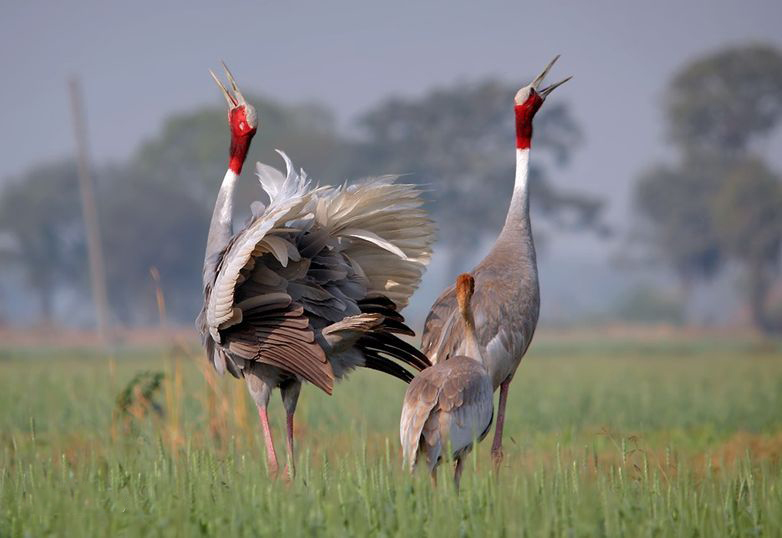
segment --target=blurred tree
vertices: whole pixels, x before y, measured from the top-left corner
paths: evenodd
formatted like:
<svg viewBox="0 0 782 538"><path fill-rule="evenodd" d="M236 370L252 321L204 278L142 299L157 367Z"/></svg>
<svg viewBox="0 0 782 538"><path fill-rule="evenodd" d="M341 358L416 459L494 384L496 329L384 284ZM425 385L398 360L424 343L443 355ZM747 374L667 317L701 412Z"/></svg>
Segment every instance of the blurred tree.
<svg viewBox="0 0 782 538"><path fill-rule="evenodd" d="M750 159L735 166L726 173L726 181L715 197L715 224L725 251L745 265L747 271L748 305L754 325L764 331L781 328L773 326L767 314L766 300L780 265L780 253L782 249L782 183L779 176L773 172L759 159Z"/></svg>
<svg viewBox="0 0 782 538"><path fill-rule="evenodd" d="M76 167L73 162L65 161L35 167L6 186L0 198L0 229L10 240L2 257L21 266L33 291L37 294L42 321L48 325L53 319L53 301L57 288L64 285L79 287L85 284L82 277L85 270L84 230L80 214L80 205Z"/></svg>
<svg viewBox="0 0 782 538"><path fill-rule="evenodd" d="M479 83L436 89L420 98L410 99L390 99L366 113L359 121L369 139L357 145L354 174L405 173L409 180L432 188L431 208L439 227L439 237L456 253L474 246L485 234L501 229L510 199L515 165L513 150L514 122L512 106L515 89L498 81L485 81ZM532 209L560 225L582 228L597 225L602 204L600 200L583 194L559 191L548 180L548 166L565 164L571 152L581 139L581 132L562 102L551 102L544 107L535 119L535 141L536 157L531 164Z"/></svg>
<svg viewBox="0 0 782 538"><path fill-rule="evenodd" d="M642 174L635 188L633 203L637 210L637 214L651 230L646 238L654 256L672 267L682 280L683 293L687 293L693 282L714 277L720 268L723 256L719 239L714 223L713 200L718 187L714 184L719 180L719 175L691 160L676 168L664 165L658 165Z"/></svg>
<svg viewBox="0 0 782 538"><path fill-rule="evenodd" d="M667 91L666 100L666 116L672 141L689 153L709 152L713 151L742 154L750 149L751 143L769 135L777 125L782 115L782 55L778 49L765 45L751 45L725 49L688 63L674 77Z"/></svg>
<svg viewBox="0 0 782 538"><path fill-rule="evenodd" d="M211 213L194 195L192 190L174 182L168 183L141 173L132 164L103 172L99 200L110 303L117 318L125 324L144 324L156 319L157 313L154 289L149 270L154 266L160 270L168 310L177 321L189 322L200 305L200 268L203 261L203 236Z"/></svg>
<svg viewBox="0 0 782 538"><path fill-rule="evenodd" d="M659 259L663 260L680 276L686 287L695 280L714 276L729 258L746 266L748 301L754 324L761 330L770 329L764 313L766 295L779 267L782 201L779 195L780 180L756 154L782 119L782 53L768 46L753 45L727 49L694 61L684 66L671 82L666 95L666 117L672 141L679 151L679 163L673 166L660 165L641 175L635 189L634 204L648 232L648 244Z"/></svg>

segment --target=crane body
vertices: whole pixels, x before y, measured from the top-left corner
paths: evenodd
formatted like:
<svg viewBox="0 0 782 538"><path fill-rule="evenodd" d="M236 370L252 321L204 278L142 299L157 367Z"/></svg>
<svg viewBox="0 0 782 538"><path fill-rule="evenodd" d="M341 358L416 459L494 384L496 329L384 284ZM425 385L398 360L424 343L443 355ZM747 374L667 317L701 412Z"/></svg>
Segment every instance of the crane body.
<svg viewBox="0 0 782 538"><path fill-rule="evenodd" d="M478 343L484 350L484 361L494 389L500 388L500 395L492 454L497 469L502 461L502 436L509 384L530 344L536 328L540 309L540 295L537 265L529 209L529 158L532 136L532 122L535 114L550 92L570 78L539 90L539 86L558 57L556 57L532 83L519 90L515 98L516 136L516 167L514 188L504 226L490 252L471 272L475 280L475 290L472 304L475 317L475 330ZM442 293L435 302L426 320L422 340L422 350L436 364L465 353L464 322L458 310L456 288L452 286Z"/></svg>
<svg viewBox="0 0 782 538"><path fill-rule="evenodd" d="M493 417L493 389L490 376L484 361L486 357L475 335L475 324L471 304L475 283L472 275L464 274L459 276L455 285L457 303L464 326L464 352L425 369L411 382L405 395L400 423L400 436L403 452L403 464L413 471L419 458L425 458L432 480L436 483L436 470L442 459L451 456L456 462L454 481L458 491L465 456L469 453L476 441L481 441L488 433Z"/></svg>
<svg viewBox="0 0 782 538"><path fill-rule="evenodd" d="M259 162L256 172L269 204L253 203L251 220L237 233L232 232L233 192L258 122L253 108L245 101L229 71L225 69L233 91L229 92L213 74L228 102L231 139L229 166L218 194L207 240L203 272L204 304L197 322L207 354L216 369L244 379L260 415L270 472L276 476L278 464L267 414L268 401L274 388L280 388L286 415L288 473L293 476L293 418L302 384L306 381L331 394L334 383L359 366L378 370L408 382L413 377L401 363L420 371L431 363L422 353L396 335L414 335L399 312L418 285L431 255L434 227L422 207L421 193L415 186L395 183L396 178L387 176L339 186L316 186L280 151L287 168L285 172Z"/></svg>

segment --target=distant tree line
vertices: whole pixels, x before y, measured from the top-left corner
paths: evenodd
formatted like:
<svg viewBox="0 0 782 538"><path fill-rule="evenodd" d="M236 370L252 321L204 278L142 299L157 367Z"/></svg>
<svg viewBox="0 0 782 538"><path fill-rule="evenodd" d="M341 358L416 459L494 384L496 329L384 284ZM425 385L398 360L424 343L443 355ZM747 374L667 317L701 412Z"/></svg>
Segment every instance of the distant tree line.
<svg viewBox="0 0 782 538"><path fill-rule="evenodd" d="M499 230L508 205L514 165L512 100L516 87L493 80L437 89L418 99L389 99L360 117L361 135L353 139L338 132L331 111L319 105L288 106L253 95L249 100L256 106L261 124L248 160L283 165L273 148L283 148L295 162L321 183L337 183L373 174L399 173L429 190L429 207L438 224L442 243L456 252L472 246L485 235ZM117 322L140 325L156 319L151 267L158 268L170 316L178 322L191 323L201 301L200 274L204 244L212 205L226 166L228 138L225 111L217 105L169 117L158 135L142 144L126 163L95 168L96 187L109 290L109 301ZM0 242L0 258L21 268L44 321L66 321L68 312L56 312L51 298L63 288L89 298L84 232L81 217L75 164L67 161L39 164L9 182L0 195L0 234L9 240ZM545 107L536 121L536 150L551 158L536 160L532 180L534 212L560 225L583 228L598 228L602 202L592 197L555 188L545 165L562 166L582 137L566 105L559 102ZM249 215L249 203L262 195L259 185L251 178L253 166L248 166L237 193L237 211Z"/></svg>
<svg viewBox="0 0 782 538"><path fill-rule="evenodd" d="M782 118L782 52L762 44L725 49L688 63L674 76L665 93L665 115L669 140L676 150L676 161L653 165L641 175L635 188L634 201L639 225L633 238L655 260L663 262L679 276L684 294L696 283L714 278L728 265L741 266L744 277L743 287L752 322L760 331L782 330L782 318L770 312L769 291L779 275L782 244L782 176L772 168L764 154L768 141Z"/></svg>

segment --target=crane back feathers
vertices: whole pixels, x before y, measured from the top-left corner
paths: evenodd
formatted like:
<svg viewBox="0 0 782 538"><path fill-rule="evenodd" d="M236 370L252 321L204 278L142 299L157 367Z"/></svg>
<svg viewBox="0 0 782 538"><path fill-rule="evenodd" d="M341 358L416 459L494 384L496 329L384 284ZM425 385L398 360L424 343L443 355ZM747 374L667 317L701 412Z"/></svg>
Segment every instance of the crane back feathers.
<svg viewBox="0 0 782 538"><path fill-rule="evenodd" d="M470 450L475 440L482 440L488 432L493 419L493 388L486 369L477 361L465 356L457 356L445 362L436 364L420 373L410 384L405 394L400 425L400 438L403 450L403 464L412 470L420 456L425 456L429 470L433 469L444 455L444 451L450 446L453 457L459 457Z"/></svg>

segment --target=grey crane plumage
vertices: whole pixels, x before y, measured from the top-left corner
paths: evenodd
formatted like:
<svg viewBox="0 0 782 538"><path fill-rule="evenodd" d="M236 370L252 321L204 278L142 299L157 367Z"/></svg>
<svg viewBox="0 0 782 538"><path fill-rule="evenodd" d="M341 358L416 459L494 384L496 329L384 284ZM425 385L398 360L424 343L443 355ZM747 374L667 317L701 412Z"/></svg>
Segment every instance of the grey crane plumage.
<svg viewBox="0 0 782 538"><path fill-rule="evenodd" d="M233 189L257 125L255 110L243 99L230 72L226 70L232 93L218 83L229 104L229 121L232 133L230 164L217 198L208 236L204 264L204 305L197 321L208 356L217 370L244 379L260 413L270 470L277 472L277 461L266 410L272 389L280 388L287 417L287 451L289 470L293 475L293 417L303 380L331 394L334 382L358 366L375 369L409 382L412 376L401 363L420 371L430 364L425 355L395 335L412 333L399 312L417 287L431 255L434 227L423 209L420 191L412 185L398 184L395 177L382 177L334 187L313 185L304 172L298 172L283 152L287 172L259 163L256 171L269 204L253 203L253 215L247 225L235 234L231 233Z"/></svg>
<svg viewBox="0 0 782 538"><path fill-rule="evenodd" d="M425 458L433 480L436 481L436 469L450 448L450 456L456 460L454 480L458 490L463 466L463 460L472 448L474 442L482 440L488 432L493 418L493 389L489 373L484 363L486 357L476 339L474 318L471 304L474 288L474 278L464 273L458 277L455 287L459 313L465 328L464 335L464 353L438 363L420 373L410 384L405 395L400 423L400 438L403 450L403 464L413 471L419 458Z"/></svg>
<svg viewBox="0 0 782 538"><path fill-rule="evenodd" d="M495 243L489 253L471 272L475 280L473 306L478 344L484 349L484 358L494 389L501 388L492 453L496 468L502 460L502 435L508 387L531 342L537 325L540 308L540 296L538 274L529 210L528 171L533 117L551 91L568 80L569 78L540 90L539 86L556 60L558 55L531 84L519 90L515 98L517 147L516 152L516 175L514 189L505 223ZM434 363L445 361L464 352L464 323L458 312L456 290L453 286L443 292L435 302L426 320L422 340L422 349Z"/></svg>

